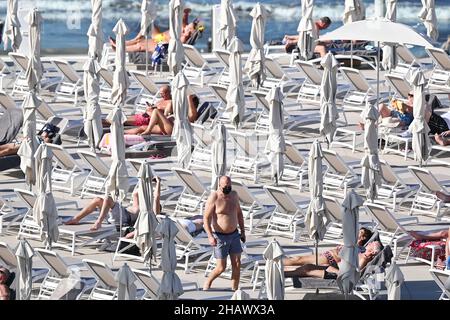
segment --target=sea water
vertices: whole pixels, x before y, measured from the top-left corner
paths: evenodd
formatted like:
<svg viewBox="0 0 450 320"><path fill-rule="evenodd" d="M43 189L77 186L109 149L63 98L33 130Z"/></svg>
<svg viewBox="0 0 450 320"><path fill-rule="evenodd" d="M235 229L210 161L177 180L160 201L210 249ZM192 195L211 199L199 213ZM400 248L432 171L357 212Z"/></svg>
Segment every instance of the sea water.
<svg viewBox="0 0 450 320"><path fill-rule="evenodd" d="M42 13L44 19L43 23L41 40L43 49L87 49L87 32L91 17L91 0L18 0L21 6L36 6ZM286 34L297 34L297 27L301 15L300 0L259 0L269 11L265 32L265 41L280 40ZM108 36L114 36L112 30L118 19L123 18L130 30L128 39L133 38L139 30L141 13L140 12L141 0L103 0L103 29L106 41ZM208 40L211 36L211 8L213 4L220 4L220 0L190 0L185 2L185 6L192 9L190 22L195 17L200 17L207 29L196 45L202 51L207 49ZM235 0L233 2L237 18L237 35L243 42L247 51L250 47L249 41L252 19L249 14L257 1L247 0ZM425 29L418 17L422 5L420 0L399 0L397 7L397 21L411 26L421 33L426 33ZM344 0L316 0L313 15L315 19L324 16L330 17L333 22L328 31L330 31L342 25L342 16L344 9ZM450 33L450 0L435 0L438 21L439 37L438 42L442 44ZM163 30L168 28L168 0L156 0L157 6L157 23ZM373 0L364 0L367 18L373 16L375 9ZM5 20L7 1L0 1L0 19Z"/></svg>

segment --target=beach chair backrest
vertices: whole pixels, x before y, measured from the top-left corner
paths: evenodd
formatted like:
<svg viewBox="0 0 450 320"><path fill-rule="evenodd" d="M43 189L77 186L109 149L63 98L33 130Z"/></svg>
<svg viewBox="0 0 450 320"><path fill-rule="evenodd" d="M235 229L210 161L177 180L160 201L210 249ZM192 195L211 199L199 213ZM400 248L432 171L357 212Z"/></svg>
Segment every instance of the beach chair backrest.
<svg viewBox="0 0 450 320"><path fill-rule="evenodd" d="M82 259L83 262L93 274L97 280L108 288L111 288L116 289L118 286L113 273L112 271L105 263L93 260L87 259Z"/></svg>
<svg viewBox="0 0 450 320"><path fill-rule="evenodd" d="M407 82L403 76L392 74L385 74L386 79L390 85L394 90L401 98L406 100L408 97L409 92L411 92L412 88L408 82Z"/></svg>
<svg viewBox="0 0 450 320"><path fill-rule="evenodd" d="M67 265L59 255L55 252L48 250L37 248L35 250L38 255L49 268L59 276L62 277L66 277L70 275L69 269Z"/></svg>
<svg viewBox="0 0 450 320"><path fill-rule="evenodd" d="M191 244L189 243L195 242L193 237L192 236L180 223L176 218L170 218L175 224L177 227L178 231L174 238L175 242L180 243L178 244L184 245Z"/></svg>
<svg viewBox="0 0 450 320"><path fill-rule="evenodd" d="M398 45L396 49L396 52L398 56L403 62L407 64L412 65L416 62L416 58L406 46L402 45Z"/></svg>
<svg viewBox="0 0 450 320"><path fill-rule="evenodd" d="M264 62L265 64L266 69L274 78L278 79L282 79L283 77L287 77L287 76L280 66L278 62L276 61L271 57L266 57Z"/></svg>
<svg viewBox="0 0 450 320"><path fill-rule="evenodd" d="M449 298L450 298L450 290L447 286L448 280L450 276L450 271L446 270L441 270L433 268L429 270L432 276L436 283L445 295Z"/></svg>
<svg viewBox="0 0 450 320"><path fill-rule="evenodd" d="M107 165L94 153L87 151L83 150L79 150L78 153L81 158L87 163L92 170L98 174L103 177L107 177L109 173L109 169Z"/></svg>
<svg viewBox="0 0 450 320"><path fill-rule="evenodd" d="M15 268L17 267L17 261L16 257L14 253L8 245L8 244L4 242L0 242L0 261L7 265L8 267Z"/></svg>
<svg viewBox="0 0 450 320"><path fill-rule="evenodd" d="M37 109L37 113L45 120L55 116L55 114L48 104L47 103L47 102L42 99L41 98L41 103Z"/></svg>
<svg viewBox="0 0 450 320"><path fill-rule="evenodd" d="M257 147L256 143L255 143L251 141L253 136L242 132L232 130L228 130L228 132L232 140L241 151L244 152L245 156L252 158L257 156L258 154Z"/></svg>
<svg viewBox="0 0 450 320"><path fill-rule="evenodd" d="M98 73L102 79L106 82L106 83L111 89L113 86L113 73L109 70L105 68L100 68Z"/></svg>
<svg viewBox="0 0 450 320"><path fill-rule="evenodd" d="M26 72L28 65L28 58L23 54L16 52L9 52L8 54L13 60L22 70L22 71Z"/></svg>
<svg viewBox="0 0 450 320"><path fill-rule="evenodd" d="M10 110L16 108L17 108L15 101L12 98L9 94L3 91L0 91L0 106L4 108L4 109L8 109Z"/></svg>
<svg viewBox="0 0 450 320"><path fill-rule="evenodd" d="M305 74L309 81L316 85L321 85L322 79L322 75L321 73L312 63L304 61L296 60L298 61L295 61L296 64L304 74Z"/></svg>
<svg viewBox="0 0 450 320"><path fill-rule="evenodd" d="M70 82L74 84L80 81L81 79L80 77L70 64L66 61L58 59L52 59L53 64L59 69L65 78Z"/></svg>
<svg viewBox="0 0 450 320"><path fill-rule="evenodd" d="M255 98L257 102L261 104L264 108L265 111L268 112L270 111L270 106L267 100L266 99L267 92L256 90L252 90L251 93Z"/></svg>
<svg viewBox="0 0 450 320"><path fill-rule="evenodd" d="M217 50L213 50L213 52L222 64L228 69L229 67L229 60L230 52L226 50L220 49L215 49Z"/></svg>
<svg viewBox="0 0 450 320"><path fill-rule="evenodd" d="M381 171L382 179L391 185L395 185L397 182L401 181L400 179L389 164L383 159L380 159Z"/></svg>
<svg viewBox="0 0 450 320"><path fill-rule="evenodd" d="M422 187L426 189L429 192L433 193L433 194L437 192L446 192L445 187L438 182L435 177L428 169L411 166L407 167L410 171L417 179L420 183Z"/></svg>
<svg viewBox="0 0 450 320"><path fill-rule="evenodd" d="M339 69L342 74L343 74L344 78L348 80L348 81L357 91L365 93L372 89L370 85L367 81L365 77L361 74L359 70L352 68L344 67L340 67Z"/></svg>
<svg viewBox="0 0 450 320"><path fill-rule="evenodd" d="M203 146L208 146L212 144L213 140L212 136L211 135L207 129L202 125L197 123L191 123L191 126L193 130L193 132L196 138L200 141Z"/></svg>
<svg viewBox="0 0 450 320"><path fill-rule="evenodd" d="M322 153L324 158L332 169L336 172L342 175L344 175L352 171L346 164L338 154L334 151L326 149L322 149Z"/></svg>
<svg viewBox="0 0 450 320"><path fill-rule="evenodd" d="M21 200L26 204L29 209L33 208L35 203L36 197L36 195L31 191L26 190L22 189L14 189L14 191Z"/></svg>
<svg viewBox="0 0 450 320"><path fill-rule="evenodd" d="M293 164L300 166L304 164L306 160L305 159L303 156L292 143L291 141L285 141L286 151L285 150L285 155L289 161Z"/></svg>
<svg viewBox="0 0 450 320"><path fill-rule="evenodd" d="M324 204L327 211L332 218L335 222L342 222L342 207L341 205L336 198L329 196L323 195Z"/></svg>
<svg viewBox="0 0 450 320"><path fill-rule="evenodd" d="M232 189L238 194L240 202L247 206L249 206L256 202L258 202L243 182L239 180L233 180L232 183Z"/></svg>
<svg viewBox="0 0 450 320"><path fill-rule="evenodd" d="M368 210L369 215L375 220L382 229L384 231L393 233L398 229L403 230L401 231L407 232L397 221L386 206L367 202L363 204Z"/></svg>
<svg viewBox="0 0 450 320"><path fill-rule="evenodd" d="M156 85L150 78L146 76L145 72L143 72L135 70L130 70L129 72L134 79L148 92L152 95L154 96L158 95L159 91L159 89Z"/></svg>
<svg viewBox="0 0 450 320"><path fill-rule="evenodd" d="M298 208L298 206L296 203L288 193L284 189L276 187L268 186L264 186L264 188L269 195L275 202L278 207L282 208L284 212L289 213L293 213L297 212Z"/></svg>
<svg viewBox="0 0 450 320"><path fill-rule="evenodd" d="M177 176L182 182L188 190L192 193L196 195L201 195L206 191L205 188L202 183L193 171L188 170L180 168L172 168L172 169Z"/></svg>
<svg viewBox="0 0 450 320"><path fill-rule="evenodd" d="M226 93L227 95L227 86L218 84L211 84L207 85L209 86L213 93L222 103L226 104L227 102Z"/></svg>
<svg viewBox="0 0 450 320"><path fill-rule="evenodd" d="M147 293L152 300L156 300L158 297L158 290L160 286L160 282L152 275L149 273L145 271L135 269L131 269L131 270L134 274L138 280L139 283L145 288Z"/></svg>
<svg viewBox="0 0 450 320"><path fill-rule="evenodd" d="M193 66L197 68L203 68L206 64L207 66L207 61L205 60L194 46L187 44L183 44L185 56L186 60Z"/></svg>
<svg viewBox="0 0 450 320"><path fill-rule="evenodd" d="M434 63L438 66L443 70L448 71L450 71L450 58L447 53L443 49L431 47L424 48L428 53L432 59Z"/></svg>
<svg viewBox="0 0 450 320"><path fill-rule="evenodd" d="M68 170L73 170L78 167L77 166L72 156L65 150L63 146L54 144L47 143L47 145L51 150L58 163L65 169Z"/></svg>

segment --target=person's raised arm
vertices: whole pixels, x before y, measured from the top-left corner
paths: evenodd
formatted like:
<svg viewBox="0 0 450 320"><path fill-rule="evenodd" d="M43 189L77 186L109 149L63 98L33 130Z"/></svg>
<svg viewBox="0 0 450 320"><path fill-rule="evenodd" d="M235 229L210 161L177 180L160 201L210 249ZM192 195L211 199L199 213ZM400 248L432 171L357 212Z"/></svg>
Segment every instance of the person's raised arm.
<svg viewBox="0 0 450 320"><path fill-rule="evenodd" d="M208 239L211 245L214 246L217 244L216 239L213 237L212 232L211 223L213 214L215 213L215 203L217 196L215 191L212 191L209 197L205 206L205 211L203 219L203 225L204 229L208 236Z"/></svg>
<svg viewBox="0 0 450 320"><path fill-rule="evenodd" d="M188 107L189 105L188 112L188 118L191 123L195 122L196 121L198 117L197 106L198 104L195 103L195 95L189 95L188 98Z"/></svg>
<svg viewBox="0 0 450 320"><path fill-rule="evenodd" d="M245 243L246 239L245 232L245 227L243 215L241 207L240 208L239 198L236 192L235 196L236 196L237 210L237 215L239 227L240 229L241 241Z"/></svg>

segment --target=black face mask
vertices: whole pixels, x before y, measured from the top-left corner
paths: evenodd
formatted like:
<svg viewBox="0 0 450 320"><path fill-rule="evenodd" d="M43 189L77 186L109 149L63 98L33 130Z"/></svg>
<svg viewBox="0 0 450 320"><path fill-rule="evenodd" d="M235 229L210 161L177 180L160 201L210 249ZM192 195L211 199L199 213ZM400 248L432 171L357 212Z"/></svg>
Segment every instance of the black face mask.
<svg viewBox="0 0 450 320"><path fill-rule="evenodd" d="M231 186L226 186L222 188L222 192L225 194L229 194L231 192L232 188Z"/></svg>

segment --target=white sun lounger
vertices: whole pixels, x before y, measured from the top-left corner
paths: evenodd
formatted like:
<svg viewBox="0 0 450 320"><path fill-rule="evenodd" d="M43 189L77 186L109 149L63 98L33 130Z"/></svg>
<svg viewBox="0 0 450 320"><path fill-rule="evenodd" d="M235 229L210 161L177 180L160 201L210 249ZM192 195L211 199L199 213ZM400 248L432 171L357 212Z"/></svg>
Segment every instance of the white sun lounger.
<svg viewBox="0 0 450 320"><path fill-rule="evenodd" d="M351 85L351 89L349 89L343 99L343 108L351 110L361 111L365 109L367 99L370 102L376 100L376 90L374 90L367 80L361 73L359 70L352 68L344 67L340 67L339 71L343 76L346 81Z"/></svg>
<svg viewBox="0 0 450 320"><path fill-rule="evenodd" d="M442 292L439 298L439 300L450 300L450 289L448 289L448 284L450 276L450 270L441 270L433 268L432 267L429 271L433 279L438 286Z"/></svg>
<svg viewBox="0 0 450 320"><path fill-rule="evenodd" d="M213 140L209 130L203 125L195 123L192 123L191 125L196 142L195 146L192 152L191 157L187 169L191 170L194 169L200 169L211 173L211 158L212 154L211 147Z"/></svg>
<svg viewBox="0 0 450 320"><path fill-rule="evenodd" d="M94 287L91 291L89 296L89 300L117 300L118 296L118 287L119 285L115 279L115 275L113 272L105 263L89 259L83 259L83 262L90 271L93 274L97 281Z"/></svg>
<svg viewBox="0 0 450 320"><path fill-rule="evenodd" d="M450 58L446 52L442 49L431 47L424 48L432 59L435 66L429 78L427 86L429 89L438 91L439 92L443 92L450 93Z"/></svg>
<svg viewBox="0 0 450 320"><path fill-rule="evenodd" d="M304 188L308 186L308 181L307 177L308 173L308 163L305 158L294 145L291 141L286 140L285 143L286 149L284 154L288 162L285 162L284 166L283 173L279 181L279 185L288 185L298 187L300 192L302 192Z"/></svg>
<svg viewBox="0 0 450 320"><path fill-rule="evenodd" d="M154 104L159 96L159 89L157 85L153 81L153 80L146 75L145 72L134 70L130 70L129 73L135 80L139 85L141 89L136 99L135 104L135 108L134 113L140 113L145 112L147 106L146 103L148 102Z"/></svg>
<svg viewBox="0 0 450 320"><path fill-rule="evenodd" d="M412 87L411 86L407 81L404 76L392 74L386 74L385 77L390 87L394 92L393 98L396 99L400 100L405 101L408 99L408 94L412 91Z"/></svg>
<svg viewBox="0 0 450 320"><path fill-rule="evenodd" d="M51 61L55 67L59 70L62 75L62 79L58 84L55 90L53 102L58 101L73 101L73 105L77 107L78 97L79 93L83 92L83 81L81 77L67 61L60 59L51 59Z"/></svg>
<svg viewBox="0 0 450 320"><path fill-rule="evenodd" d="M0 58L0 90L5 90L9 88L14 81L16 77L16 74L8 66L3 59Z"/></svg>
<svg viewBox="0 0 450 320"><path fill-rule="evenodd" d="M183 72L188 79L191 85L197 85L203 88L211 79L211 78L219 73L219 70L212 68L209 64L198 51L193 45L183 44L186 62L188 63L183 66Z"/></svg>

